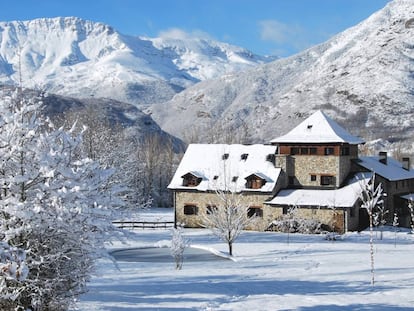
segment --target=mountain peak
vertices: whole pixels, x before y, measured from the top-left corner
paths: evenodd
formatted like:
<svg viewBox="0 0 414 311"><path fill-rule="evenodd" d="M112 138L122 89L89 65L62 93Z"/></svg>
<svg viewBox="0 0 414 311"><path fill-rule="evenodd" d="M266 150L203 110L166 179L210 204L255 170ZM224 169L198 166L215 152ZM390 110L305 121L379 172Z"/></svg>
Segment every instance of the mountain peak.
<svg viewBox="0 0 414 311"><path fill-rule="evenodd" d="M78 97L107 97L139 105L166 101L183 89L205 79L215 78L223 74L246 69L268 60L252 54L240 48L213 41L191 39L188 37L179 39L176 35L175 42L165 38L143 38L124 35L118 32L109 25L85 20L75 17L58 17L54 18L42 18L26 21L0 22L0 83L15 84L19 81L19 65L25 87L37 88L63 95Z"/></svg>

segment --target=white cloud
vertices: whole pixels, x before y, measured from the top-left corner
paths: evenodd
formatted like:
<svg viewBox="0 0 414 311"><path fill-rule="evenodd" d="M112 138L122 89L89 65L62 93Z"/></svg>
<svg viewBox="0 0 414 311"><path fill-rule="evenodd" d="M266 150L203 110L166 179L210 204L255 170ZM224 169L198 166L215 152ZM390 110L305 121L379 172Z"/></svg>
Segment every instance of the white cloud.
<svg viewBox="0 0 414 311"><path fill-rule="evenodd" d="M213 39L212 36L205 32L198 30L194 30L190 32L188 32L182 29L178 28L168 28L170 29L163 30L158 33L158 37L166 39L188 40L189 39Z"/></svg>
<svg viewBox="0 0 414 311"><path fill-rule="evenodd" d="M306 36L306 32L303 28L298 25L285 24L280 22L276 20L264 20L259 22L260 29L261 39L267 41L271 41L277 43L284 43L291 42L292 39L298 39L302 38Z"/></svg>
<svg viewBox="0 0 414 311"><path fill-rule="evenodd" d="M311 40L311 35L303 28L299 25L295 24L287 24L280 22L276 20L263 20L258 23L259 27L260 35L261 40L271 42L276 44L278 49L283 50L292 50L300 51L312 45Z"/></svg>

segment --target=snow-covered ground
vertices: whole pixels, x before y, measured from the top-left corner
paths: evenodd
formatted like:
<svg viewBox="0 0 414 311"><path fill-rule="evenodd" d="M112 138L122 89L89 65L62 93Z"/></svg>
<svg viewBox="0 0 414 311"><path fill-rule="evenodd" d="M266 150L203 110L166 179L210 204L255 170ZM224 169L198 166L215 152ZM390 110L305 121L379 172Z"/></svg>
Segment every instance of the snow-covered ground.
<svg viewBox="0 0 414 311"><path fill-rule="evenodd" d="M80 297L78 310L108 310L121 311L144 310L304 310L414 310L414 237L405 230L398 232L395 239L393 228L387 228L382 241L378 232L375 242L375 286L371 286L369 233L347 233L342 240L328 241L321 235L308 235L273 233L244 232L234 245L234 260L214 256L192 248L186 250L187 255L182 270L175 270L175 264L167 249L153 248L168 245L171 235L169 230L138 230L130 237L127 245L118 244L110 246L111 250L133 249L118 261L118 268L109 261L101 260L98 273L89 284L89 292ZM226 253L227 246L210 235L208 230L198 229L184 229L184 236L195 246ZM158 213L146 212L147 216L169 220L173 217L169 209ZM145 248L141 253L139 248Z"/></svg>

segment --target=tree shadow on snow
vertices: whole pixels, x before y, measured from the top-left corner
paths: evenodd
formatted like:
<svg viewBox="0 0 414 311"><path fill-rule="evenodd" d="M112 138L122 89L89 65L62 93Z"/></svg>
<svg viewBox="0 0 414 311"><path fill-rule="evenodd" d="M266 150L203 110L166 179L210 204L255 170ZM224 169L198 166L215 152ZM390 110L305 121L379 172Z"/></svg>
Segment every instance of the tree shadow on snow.
<svg viewBox="0 0 414 311"><path fill-rule="evenodd" d="M286 295L317 295L315 296L354 294L368 294L374 291L382 291L390 289L378 285L374 289L369 285L365 284L359 285L350 285L350 283L277 280L256 280L248 278L236 281L233 276L219 276L215 275L210 278L189 276L179 276L171 280L152 280L148 279L142 280L138 279L133 283L128 280L125 285L115 286L111 284L90 286L91 293L82 301L107 301L119 305L119 307L110 311L135 310L175 310L177 306L184 306L179 310L193 309L203 303L207 303L211 300L218 304L234 302L235 297L243 298L252 295L274 295L277 301L277 296ZM317 310L363 310L367 311L374 310L409 310L409 309L377 304L373 305L351 304L348 306L326 305L315 306L297 309L306 311ZM130 308L126 307L125 303L135 306ZM176 307L164 308L165 305Z"/></svg>
<svg viewBox="0 0 414 311"><path fill-rule="evenodd" d="M374 304L352 304L344 306L342 305L320 305L308 307L301 307L296 310L301 311L352 311L356 310L361 311L411 311L414 309L411 307L405 307L397 306L382 304L378 304L372 303ZM283 309L282 311L287 311L291 309Z"/></svg>

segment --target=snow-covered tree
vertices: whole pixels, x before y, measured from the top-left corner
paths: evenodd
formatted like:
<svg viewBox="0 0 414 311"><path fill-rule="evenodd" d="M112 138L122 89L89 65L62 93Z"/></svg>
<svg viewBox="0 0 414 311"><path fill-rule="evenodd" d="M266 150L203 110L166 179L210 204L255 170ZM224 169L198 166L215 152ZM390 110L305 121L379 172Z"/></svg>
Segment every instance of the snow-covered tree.
<svg viewBox="0 0 414 311"><path fill-rule="evenodd" d="M380 229L380 240L384 239L383 238L383 228L386 223L386 221L385 217L388 212L386 209L384 204L378 204L375 211L373 216L374 218L374 225ZM385 195L384 193L383 196Z"/></svg>
<svg viewBox="0 0 414 311"><path fill-rule="evenodd" d="M22 250L14 247L10 247L6 242L0 242L0 301L6 302L10 302L9 304L5 303L2 304L2 309L7 310L11 310L14 306L14 301L18 298L20 293L20 289L16 286L9 286L9 284L17 284L25 280L28 273L28 269L26 263L26 253Z"/></svg>
<svg viewBox="0 0 414 311"><path fill-rule="evenodd" d="M5 281L7 292L18 293L13 299L1 296L0 303L0 310L66 310L73 303L76 296L85 291L85 286L90 277L96 259L105 255L104 242L109 235L117 230L112 224L113 210L122 203L117 198L117 190L107 183L113 171L102 169L98 163L82 155L80 148L82 141L82 135L75 134L74 128L68 132L61 129L55 129L50 121L40 116L41 102L39 98L25 98L25 94L19 89L11 94L1 94L0 99L0 183L1 187L0 202L0 237L2 245L9 245L12 250L20 250L26 254L27 278Z"/></svg>
<svg viewBox="0 0 414 311"><path fill-rule="evenodd" d="M215 208L211 208L202 218L202 225L207 228L211 229L213 234L223 241L227 243L230 257L233 255L233 243L240 235L244 229L255 221L255 217L248 217L250 206L242 202L243 194L228 190L226 191L216 191L216 193L219 203Z"/></svg>
<svg viewBox="0 0 414 311"><path fill-rule="evenodd" d="M414 234L414 201L411 199L408 204L408 206L410 213L410 219L411 229L411 233Z"/></svg>
<svg viewBox="0 0 414 311"><path fill-rule="evenodd" d="M398 218L398 217L397 213L394 213L392 227L393 225L394 231L394 245L396 248L397 234L397 229L399 225Z"/></svg>
<svg viewBox="0 0 414 311"><path fill-rule="evenodd" d="M374 260L374 234L373 230L374 224L374 214L378 207L383 205L383 190L381 182L376 187L375 182L375 173L373 173L370 179L361 179L359 182L362 190L359 196L362 203L361 207L366 209L369 217L370 239L370 251L371 273L371 285L374 285L375 281Z"/></svg>
<svg viewBox="0 0 414 311"><path fill-rule="evenodd" d="M181 226L177 226L177 228L173 228L172 231L171 248L170 246L171 252L171 254L174 259L175 263L175 266L177 270L181 270L182 268L185 248L186 248L188 243L187 241L183 236L183 229Z"/></svg>

